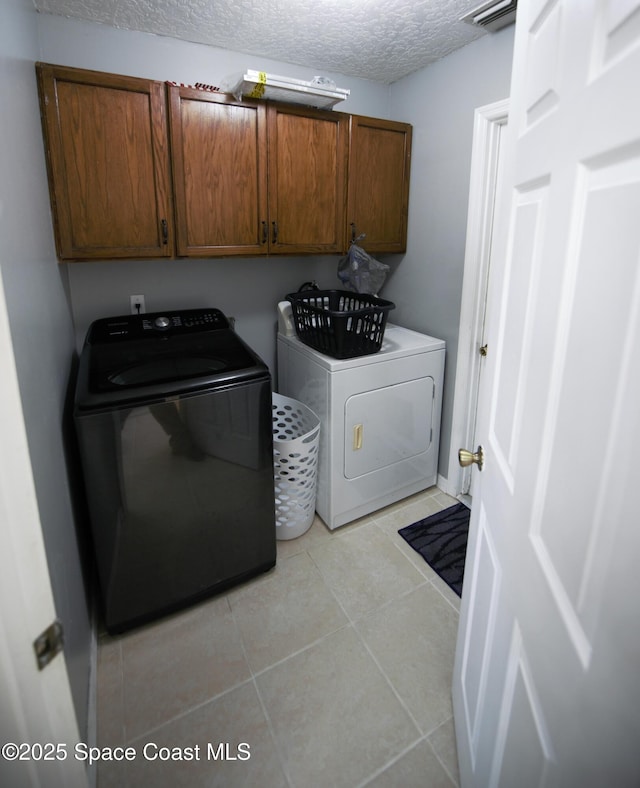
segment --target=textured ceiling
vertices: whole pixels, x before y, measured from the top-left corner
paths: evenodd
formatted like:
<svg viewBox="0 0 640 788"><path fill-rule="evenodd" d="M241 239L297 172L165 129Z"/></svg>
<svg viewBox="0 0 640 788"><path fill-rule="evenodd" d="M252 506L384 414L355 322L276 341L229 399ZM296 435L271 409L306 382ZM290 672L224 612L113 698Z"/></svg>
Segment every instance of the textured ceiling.
<svg viewBox="0 0 640 788"><path fill-rule="evenodd" d="M39 11L110 25L114 27L162 35L214 46L312 68L319 73L329 71L389 84L443 57L486 33L481 29L459 21L461 16L480 5L480 0L33 0Z"/></svg>

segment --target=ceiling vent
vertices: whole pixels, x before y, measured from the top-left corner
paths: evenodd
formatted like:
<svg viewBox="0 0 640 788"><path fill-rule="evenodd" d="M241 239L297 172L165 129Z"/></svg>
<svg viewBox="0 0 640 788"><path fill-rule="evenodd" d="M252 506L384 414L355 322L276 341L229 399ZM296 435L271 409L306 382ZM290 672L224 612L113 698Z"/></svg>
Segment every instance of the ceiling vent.
<svg viewBox="0 0 640 788"><path fill-rule="evenodd" d="M517 0L490 0L462 17L461 21L481 27L489 31L494 32L514 22L516 17Z"/></svg>

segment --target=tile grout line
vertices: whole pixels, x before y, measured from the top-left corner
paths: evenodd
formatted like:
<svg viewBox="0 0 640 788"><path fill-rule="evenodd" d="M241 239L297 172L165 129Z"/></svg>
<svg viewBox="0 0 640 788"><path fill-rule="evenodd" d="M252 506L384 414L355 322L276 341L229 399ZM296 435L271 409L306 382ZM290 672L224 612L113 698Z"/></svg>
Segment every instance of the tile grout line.
<svg viewBox="0 0 640 788"><path fill-rule="evenodd" d="M393 693L415 726L420 735L419 739L397 754L383 766L359 784L358 788L363 788L381 774L402 758L422 741L426 742L446 774L451 780L454 786L458 785L457 780L453 778L448 769L431 744L429 737L450 719L443 722L435 728L427 733L423 734L417 721L396 690L391 680L362 636L356 624L375 612L381 611L418 590L427 586L432 587L459 616L459 612L455 607L432 581L430 578L420 572L424 582L409 590L387 601L378 607L356 618L348 617L360 640ZM374 520L374 525L387 537L389 541L405 560L417 569L411 561L403 552L394 539L389 536L384 527Z"/></svg>
<svg viewBox="0 0 640 788"><path fill-rule="evenodd" d="M406 713L418 732L419 736L423 736L420 726L414 716L398 693L393 683L361 634L354 622L352 625L360 641L369 655L394 695ZM372 612L377 612L396 602L404 596L408 595L427 584L425 583L394 599ZM360 620L364 619L367 616L362 616Z"/></svg>
<svg viewBox="0 0 640 788"><path fill-rule="evenodd" d="M423 737L419 726L413 716L399 696L390 680L365 642L356 627L355 622L374 612L382 609L417 589L429 584L429 580L424 577L424 582L377 607L356 618L351 617L327 581L321 568L307 549L305 551L312 563L316 568L325 588L334 599L346 618L346 623L316 639L302 648L256 673L248 662L254 680L278 665L308 650L324 640L343 630L350 628L354 633L369 655L379 673L413 724L418 737L414 742L384 765L379 771L382 772L403 755L419 743ZM271 727L271 720L256 683L256 687L262 707L269 724L269 729L276 743L276 750L286 778L292 788L294 788L288 773L284 766L279 748ZM373 778L376 774L368 776L360 785L364 785ZM354 532L365 525L375 525L375 521L371 523L365 523L350 532Z"/></svg>
<svg viewBox="0 0 640 788"><path fill-rule="evenodd" d="M388 769L400 760L415 748L423 741L427 741L426 736L420 736L418 739L396 754L393 758L371 774L357 785L356 788L364 788L384 773Z"/></svg>
<svg viewBox="0 0 640 788"><path fill-rule="evenodd" d="M415 563L406 555L397 542L395 538L390 538L385 528L379 521L375 522L376 527L386 535L396 549L424 577L455 612L459 615L460 611L456 606L441 589L440 583L447 585L443 579L439 577L435 571L423 558L421 559L430 570L434 577L425 574L419 563ZM401 529L397 529L396 534L400 540L401 538L397 532ZM442 509L432 513L436 514ZM455 593L451 588L451 593ZM432 515L425 515L427 517ZM435 582L437 580L441 582Z"/></svg>
<svg viewBox="0 0 640 788"><path fill-rule="evenodd" d="M229 613L232 617L233 623L239 637L242 650L246 665L250 675L248 677L188 708L183 709L171 717L128 740L125 737L125 745L131 744L132 745L139 741L144 737L156 733L165 727L175 722L204 707L210 703L216 701L225 696L229 693L251 682L253 678L253 673L247 657L241 633L239 629L235 618L227 594L224 597Z"/></svg>
<svg viewBox="0 0 640 788"><path fill-rule="evenodd" d="M291 778L281 751L272 720L257 683L255 675L252 675L252 681L255 690L266 721L276 755L283 774L287 783L290 788L295 788L294 784ZM268 786L263 787L268 788Z"/></svg>
<svg viewBox="0 0 640 788"><path fill-rule="evenodd" d="M446 764L435 749L430 739L437 731L450 722L454 723L454 717L452 715L429 733L426 737L426 739L440 764L441 764L445 772L449 777L456 788L459 788L459 783L457 778L451 774ZM457 751L456 753L456 762L457 760ZM454 738L455 740L455 733Z"/></svg>
<svg viewBox="0 0 640 788"><path fill-rule="evenodd" d="M349 613L329 584L320 565L314 558L310 551L306 550L310 559L318 571L321 578L325 586L329 591L343 612L349 622L353 623L376 610L383 608L391 602L402 597L407 593L411 593L412 589L395 596L390 599L358 616L354 617ZM406 560L409 565L419 573L424 582L419 583L413 588L418 588L426 582L430 582L429 578L422 574L400 550L396 548L402 557ZM378 526L377 521L373 520L367 524L377 529L387 541L396 547L393 541L383 529Z"/></svg>
<svg viewBox="0 0 640 788"><path fill-rule="evenodd" d="M422 575L423 582L359 616L355 617L351 616L326 581L322 570L309 551L307 551L311 560L316 567L326 587L332 595L344 613L351 626L389 688L400 704L401 708L405 711L419 735L418 739L360 784L363 787L378 775L382 773L418 744L423 739L429 743L427 738L428 734L423 735L419 724L396 690L391 680L376 658L361 634L356 624L371 614L382 610L423 587L430 586L440 593L428 577L419 571L375 518L371 518L371 524L380 531L403 558ZM441 594L440 594L454 610L458 613L454 606ZM430 745L439 763L444 767L440 759ZM449 771L445 768L445 773L449 776Z"/></svg>
<svg viewBox="0 0 640 788"><path fill-rule="evenodd" d="M238 638L244 660L249 673L248 677L165 720L159 724L131 738L130 743L134 744L251 682L259 702L279 766L289 788L296 788L285 764L274 725L258 684L260 677L282 664L300 655L340 632L351 628L373 662L376 669L414 726L417 737L415 741L391 757L389 761L358 784L359 788L363 788L424 741L428 743L438 762L454 785L458 784L428 738L453 718L450 718L436 727L424 735L415 718L396 690L391 680L366 642L358 627L363 620L410 595L419 589L431 586L455 613L459 615L459 610L427 575L419 569L401 549L397 542L400 537L389 532L374 515L369 515L351 528L330 532L329 536L340 539L373 524L411 566L419 572L422 580L415 586L362 613L351 616L334 591L311 551L323 544L310 544L298 552L278 559L283 560L305 553L318 572L323 586L344 616L344 622L288 655L259 670L254 670L250 662L246 644L229 596L225 594L225 602ZM125 707L125 670L123 645L121 641L117 644L118 662L119 695L121 712L119 729L124 743L128 744ZM447 507L435 498L442 493L435 486L432 493L420 493L422 501L405 502L392 513L396 515L402 510L434 500L443 508ZM124 783L128 783L127 775L123 773Z"/></svg>
<svg viewBox="0 0 640 788"><path fill-rule="evenodd" d="M255 691L266 722L270 737L281 769L289 788L294 788L281 751L274 726L256 680L257 675L250 662L242 631L236 618L233 607L227 594L226 599L235 629L238 634L243 655L250 673L250 680L253 685Z"/></svg>

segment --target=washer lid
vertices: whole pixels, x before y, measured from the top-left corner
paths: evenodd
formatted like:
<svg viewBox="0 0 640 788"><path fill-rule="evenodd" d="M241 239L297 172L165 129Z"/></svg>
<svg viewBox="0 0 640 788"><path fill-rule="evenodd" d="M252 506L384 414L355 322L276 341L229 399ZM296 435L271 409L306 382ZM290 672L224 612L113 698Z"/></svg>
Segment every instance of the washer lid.
<svg viewBox="0 0 640 788"><path fill-rule="evenodd" d="M227 368L223 361L212 358L188 357L186 358L167 358L144 362L140 364L125 367L112 373L108 379L111 384L121 386L132 386L145 385L162 381L183 379L193 377L197 377L222 370Z"/></svg>
<svg viewBox="0 0 640 788"><path fill-rule="evenodd" d="M126 316L96 320L89 329L81 356L76 387L76 406L81 410L91 410L169 397L269 376L268 368L255 352L230 328L227 320L219 310L188 310L181 312L170 312L139 316Z"/></svg>
<svg viewBox="0 0 640 788"><path fill-rule="evenodd" d="M256 366L255 359L233 331L226 330L188 336L167 336L92 347L89 366L89 390L95 392L141 386L150 386L171 381L180 381L231 372Z"/></svg>

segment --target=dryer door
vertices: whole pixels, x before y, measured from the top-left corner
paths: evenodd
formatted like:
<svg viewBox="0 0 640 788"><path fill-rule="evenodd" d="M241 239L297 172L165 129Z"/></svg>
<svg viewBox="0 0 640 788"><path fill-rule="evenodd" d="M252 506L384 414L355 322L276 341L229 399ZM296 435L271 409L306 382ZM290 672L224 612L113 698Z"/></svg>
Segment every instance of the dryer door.
<svg viewBox="0 0 640 788"><path fill-rule="evenodd" d="M429 376L350 396L345 405L345 475L347 479L353 479L368 473L424 453L429 449L432 439L433 405L434 401L434 379Z"/></svg>

